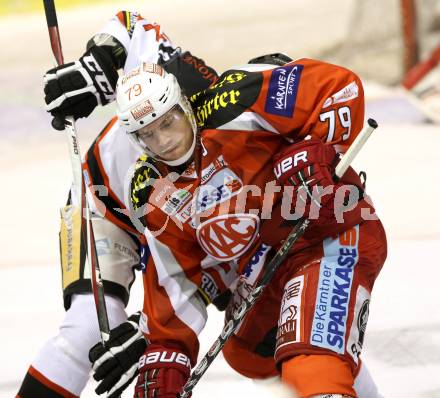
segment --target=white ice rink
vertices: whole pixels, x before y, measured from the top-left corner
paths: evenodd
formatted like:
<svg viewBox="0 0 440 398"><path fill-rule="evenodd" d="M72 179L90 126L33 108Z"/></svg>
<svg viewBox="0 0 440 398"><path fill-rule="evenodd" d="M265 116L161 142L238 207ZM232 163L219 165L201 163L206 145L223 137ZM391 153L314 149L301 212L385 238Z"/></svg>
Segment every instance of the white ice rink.
<svg viewBox="0 0 440 398"><path fill-rule="evenodd" d="M389 247L388 259L377 281L373 294L363 356L383 395L388 398L440 398L440 214L439 209L440 127L425 122L423 117L401 92L366 83L367 115L376 118L380 125L355 162L355 168L368 172L367 187L388 233ZM18 17L0 18L0 188L0 398L14 397L32 359L42 344L55 333L63 314L58 257L58 211L65 201L71 175L67 149L63 135L50 130L50 120L43 109L41 76L51 64L50 51L43 13L19 21ZM145 17L150 10L154 18L169 27L168 32L175 42L201 56L221 70L228 65L240 64L250 57L271 51L281 50L296 56L314 54L305 44L306 35L295 52L272 35L255 41L255 35L265 15L262 2L254 1L254 14L245 11L240 21L223 10L227 18L216 17L212 21L213 36L206 43L186 25L192 16L195 28L203 19L203 7L194 7L190 18L182 1L173 8L166 0L162 10L158 4L149 6L137 4ZM102 23L121 7L106 7L60 13L59 20L67 61L80 56L87 40ZM271 392L242 378L229 369L219 357L194 392L194 397L222 398L232 396L271 397ZM96 111L91 119L77 123L83 152L112 112L112 108ZM279 1L285 7L282 13L274 16L273 32L286 34L289 30L288 19L298 17L293 2ZM222 317L212 310L208 325L202 336L201 354L206 351L221 329ZM141 304L141 286L135 284L128 312L136 310ZM93 386L89 385L82 397L94 397ZM328 27L334 34L338 34L338 27ZM74 23L80 15L81 27ZM123 397L131 397L131 389Z"/></svg>

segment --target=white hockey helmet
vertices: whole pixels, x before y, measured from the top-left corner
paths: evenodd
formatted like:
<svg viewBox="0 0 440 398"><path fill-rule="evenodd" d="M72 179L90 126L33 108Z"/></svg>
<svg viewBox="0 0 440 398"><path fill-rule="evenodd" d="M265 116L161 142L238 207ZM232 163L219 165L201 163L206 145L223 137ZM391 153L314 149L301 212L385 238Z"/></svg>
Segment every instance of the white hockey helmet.
<svg viewBox="0 0 440 398"><path fill-rule="evenodd" d="M116 90L117 114L121 125L125 127L129 137L135 146L152 157L172 166L180 166L189 160L193 154L195 148L197 127L193 111L189 102L183 93L175 76L167 72L159 65L144 62L118 79ZM162 116L175 107L179 107L187 117L193 132L193 139L192 144L188 151L176 160L163 160L149 150L139 137L137 131L157 120Z"/></svg>

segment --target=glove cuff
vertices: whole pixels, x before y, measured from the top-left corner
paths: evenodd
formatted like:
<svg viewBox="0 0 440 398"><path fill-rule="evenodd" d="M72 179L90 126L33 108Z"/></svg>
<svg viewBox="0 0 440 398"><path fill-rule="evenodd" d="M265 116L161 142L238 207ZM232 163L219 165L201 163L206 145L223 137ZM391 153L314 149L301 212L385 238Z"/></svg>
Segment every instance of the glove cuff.
<svg viewBox="0 0 440 398"><path fill-rule="evenodd" d="M180 350L181 349L167 347L157 344L150 344L144 354L139 360L139 369L145 372L145 371L150 369L173 368L177 370L188 377L189 377L191 369L191 363L189 357Z"/></svg>
<svg viewBox="0 0 440 398"><path fill-rule="evenodd" d="M292 144L280 153L274 156L274 173L278 181L285 185L290 176L312 165L324 168L328 168L328 173L333 171L335 162L337 155L332 145L327 145L318 139L312 139ZM332 180L331 175L327 176Z"/></svg>

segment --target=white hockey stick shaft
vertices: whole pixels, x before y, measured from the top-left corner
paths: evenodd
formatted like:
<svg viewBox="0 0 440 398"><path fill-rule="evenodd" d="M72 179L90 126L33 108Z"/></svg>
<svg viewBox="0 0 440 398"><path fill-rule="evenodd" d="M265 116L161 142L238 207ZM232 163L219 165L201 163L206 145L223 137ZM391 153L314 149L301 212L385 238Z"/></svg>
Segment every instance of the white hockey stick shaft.
<svg viewBox="0 0 440 398"><path fill-rule="evenodd" d="M335 171L335 175L339 178L343 176L352 162L366 142L369 138L372 133L378 126L377 122L374 119L368 118L367 123L355 139L341 159L336 167Z"/></svg>
<svg viewBox="0 0 440 398"><path fill-rule="evenodd" d="M73 176L72 197L72 203L76 201L81 210L81 238L83 242L87 237L87 257L90 268L92 290L94 295L98 321L102 342L106 342L109 338L109 334L110 330L106 308L103 285L96 250L93 228L91 220L90 210L87 199L82 169L82 164L74 118L68 115L65 119L65 133L68 140L69 152ZM62 65L64 62L54 0L43 0L44 4L45 12L53 54L58 65ZM83 210L85 213L85 222L82 214Z"/></svg>

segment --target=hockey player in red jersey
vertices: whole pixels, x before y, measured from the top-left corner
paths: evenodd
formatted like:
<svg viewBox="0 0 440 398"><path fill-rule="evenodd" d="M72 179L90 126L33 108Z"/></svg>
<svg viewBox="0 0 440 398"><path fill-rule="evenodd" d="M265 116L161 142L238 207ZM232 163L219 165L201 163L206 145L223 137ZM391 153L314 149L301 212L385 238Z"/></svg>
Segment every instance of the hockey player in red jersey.
<svg viewBox="0 0 440 398"><path fill-rule="evenodd" d="M250 378L265 378L280 374L284 383L293 387L300 397L358 397L355 380L360 368L360 356L368 315L368 306L374 282L386 258L386 240L384 230L358 176L351 167L338 182L333 177L339 153L344 153L361 129L364 119L364 101L362 83L356 75L344 68L308 59L300 59L281 66L254 65L225 72L214 86L186 99L175 78L158 65L144 63L119 79L117 87L118 116L133 142L156 162L155 180L139 166L133 180L132 209L141 222L151 255L144 272L145 297L140 325L149 343L139 362L139 374L134 396L171 398L180 392L196 362L199 348L198 335L205 325L207 312L199 290L203 283L202 271L225 262L241 274L238 284L229 286L234 295L230 311L257 281L266 261L300 218L307 217L311 222L303 237L292 249L287 259L223 351L226 361L238 372ZM141 196L138 191L139 186L148 187ZM366 396L377 397L377 391Z"/></svg>

